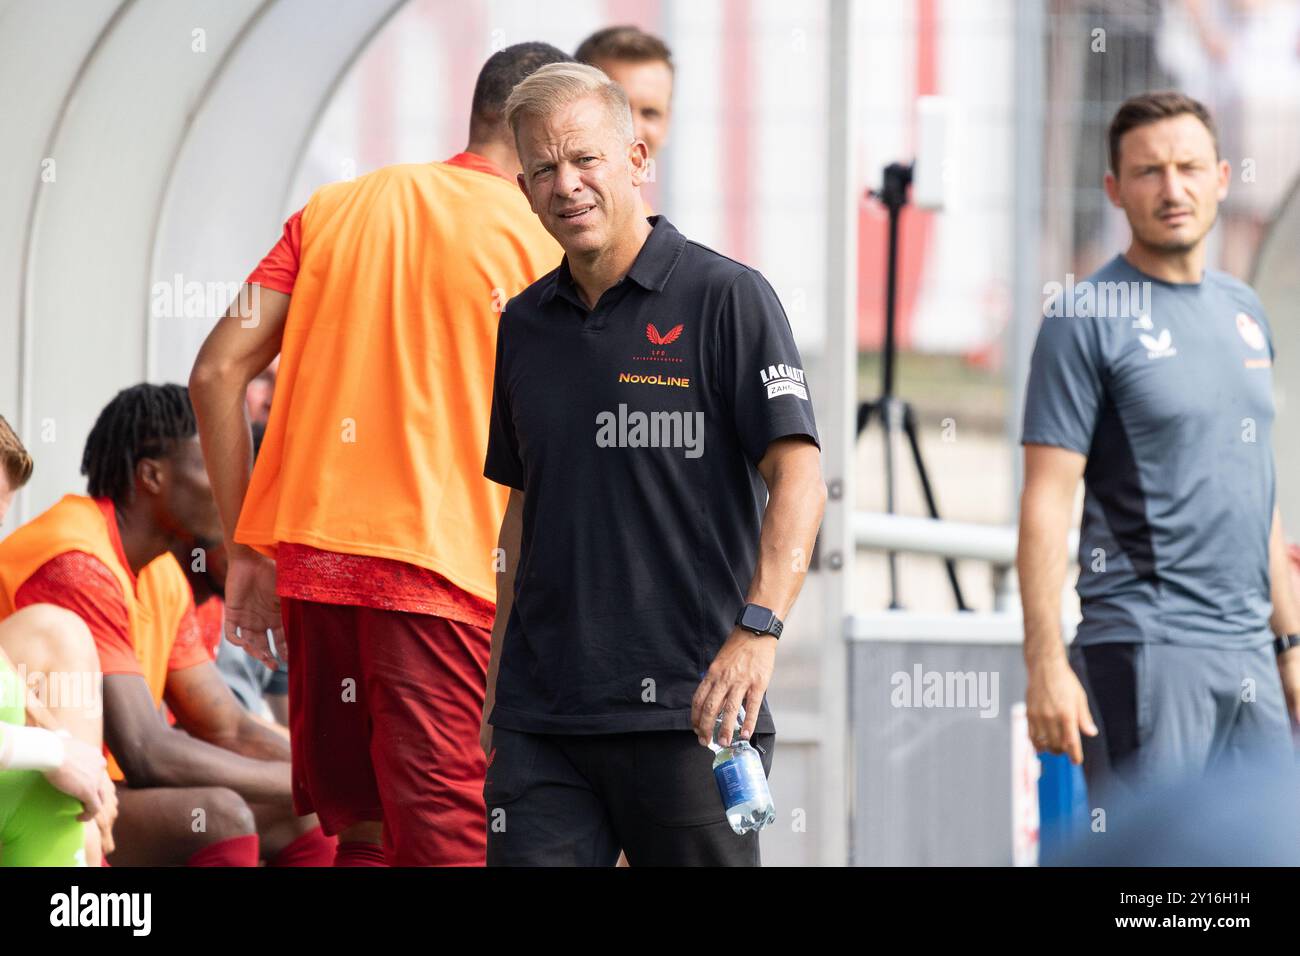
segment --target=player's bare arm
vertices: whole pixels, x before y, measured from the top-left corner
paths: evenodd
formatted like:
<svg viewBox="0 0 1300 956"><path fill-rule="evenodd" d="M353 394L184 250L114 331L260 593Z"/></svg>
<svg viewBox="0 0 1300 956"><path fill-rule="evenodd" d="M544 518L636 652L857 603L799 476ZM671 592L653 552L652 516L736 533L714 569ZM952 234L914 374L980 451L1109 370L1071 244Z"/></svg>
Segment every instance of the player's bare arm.
<svg viewBox="0 0 1300 956"><path fill-rule="evenodd" d="M269 632L282 659L286 655L272 560L233 539L252 470L253 447L243 399L249 384L279 353L291 296L258 285L253 296L242 293L205 340L194 365L189 384L204 457L222 521L229 564L226 588L226 636L268 667L278 666L267 638ZM250 300L256 303L252 317L242 315L237 303Z"/></svg>
<svg viewBox="0 0 1300 956"><path fill-rule="evenodd" d="M290 761L289 739L258 720L238 702L214 663L208 662L169 672L164 696L179 725L193 736L226 750L259 760Z"/></svg>
<svg viewBox="0 0 1300 956"><path fill-rule="evenodd" d="M1279 509L1274 509L1269 545L1270 589L1273 609L1269 624L1273 633L1280 636L1300 633L1300 607L1292 585L1289 559ZM1300 650L1293 648L1277 656L1277 661L1288 711L1294 728L1300 728Z"/></svg>
<svg viewBox="0 0 1300 956"><path fill-rule="evenodd" d="M488 721L495 699L496 680L499 667L502 642L513 605L514 585L522 534L523 492L512 489L498 539L498 554L503 558L504 568L498 575L495 618L492 630L491 651L487 677L483 720L480 735L480 744L485 754L490 754L492 747L492 728Z"/></svg>
<svg viewBox="0 0 1300 956"><path fill-rule="evenodd" d="M803 584L806 567L823 517L827 493L821 470L819 447L802 438L787 438L772 442L757 467L770 492L760 534L758 564L746 601L769 608L782 620L789 612ZM739 705L744 705L746 717L740 733L745 740L753 734L761 704L774 671L777 637L758 636L737 628L717 654L692 701L692 724L703 745L712 737L714 721L721 712L723 720L719 743L729 745Z"/></svg>
<svg viewBox="0 0 1300 956"><path fill-rule="evenodd" d="M231 788L248 800L288 801L290 789L290 770L288 761L254 760L216 746L167 726L156 709L144 678L137 674L110 674L104 676L105 740L122 769L128 785L134 788L223 786Z"/></svg>
<svg viewBox="0 0 1300 956"><path fill-rule="evenodd" d="M1083 761L1080 731L1092 737L1097 733L1082 686L1068 664L1060 628L1062 592L1068 559L1066 545L1076 492L1083 475L1086 457L1074 451L1050 446L1029 444L1025 445L1025 484L1021 502L1017 562L1024 614L1024 651L1028 680L1026 699L1030 736L1038 750L1067 754L1076 765Z"/></svg>

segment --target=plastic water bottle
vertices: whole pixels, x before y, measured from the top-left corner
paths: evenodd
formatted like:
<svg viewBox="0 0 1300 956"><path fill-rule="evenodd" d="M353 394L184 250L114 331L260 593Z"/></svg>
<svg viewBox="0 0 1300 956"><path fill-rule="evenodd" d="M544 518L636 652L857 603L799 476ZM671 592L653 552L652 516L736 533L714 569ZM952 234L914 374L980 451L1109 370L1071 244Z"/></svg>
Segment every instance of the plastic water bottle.
<svg viewBox="0 0 1300 956"><path fill-rule="evenodd" d="M760 830L775 820L775 809L759 752L746 741L738 738L745 716L742 706L739 711L731 745L725 748L719 742L722 726L722 714L716 718L713 736L708 747L715 753L713 770L730 827L738 834Z"/></svg>

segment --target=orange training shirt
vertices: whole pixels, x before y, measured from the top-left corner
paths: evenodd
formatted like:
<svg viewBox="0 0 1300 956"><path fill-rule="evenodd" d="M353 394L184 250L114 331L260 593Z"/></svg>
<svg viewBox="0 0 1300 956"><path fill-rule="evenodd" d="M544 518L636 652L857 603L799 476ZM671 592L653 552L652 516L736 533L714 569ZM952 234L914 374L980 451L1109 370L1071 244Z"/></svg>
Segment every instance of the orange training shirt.
<svg viewBox="0 0 1300 956"><path fill-rule="evenodd" d="M394 559L434 570L472 595L495 601L494 550L508 490L483 478L498 320L506 301L559 264L562 251L537 220L517 186L484 160L452 162L393 166L318 190L301 213L301 257L284 332L275 399L234 537L274 558L277 543L290 542L336 552Z"/></svg>
<svg viewBox="0 0 1300 956"><path fill-rule="evenodd" d="M133 575L122 554L110 503L70 494L0 542L0 620L27 602L18 597L24 585L52 561L74 552L89 555L109 571L120 586L128 620L130 649L91 625L104 673L138 673L146 679L155 707L162 702L168 672L202 662L206 655L197 640L185 640L183 649L178 647L178 636L189 636L193 630L192 595L183 571L171 553L164 553ZM109 771L114 780L124 779L119 767L109 754ZM125 658L133 651L135 662Z"/></svg>

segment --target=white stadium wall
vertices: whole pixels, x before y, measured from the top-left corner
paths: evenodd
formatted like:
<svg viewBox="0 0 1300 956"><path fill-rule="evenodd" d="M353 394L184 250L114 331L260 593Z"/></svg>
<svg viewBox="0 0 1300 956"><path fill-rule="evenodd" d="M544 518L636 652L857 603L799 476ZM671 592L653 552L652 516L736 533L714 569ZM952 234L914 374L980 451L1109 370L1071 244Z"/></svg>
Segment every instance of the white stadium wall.
<svg viewBox="0 0 1300 956"><path fill-rule="evenodd" d="M0 7L0 107L7 122L0 187L0 375L0 411L12 419L38 460L32 485L19 496L12 521L18 523L82 484L78 476L81 446L97 411L120 388L144 379L182 380L213 317L194 302L167 303L150 294L159 280L210 283L212 293L240 280L276 233L286 194L316 120L350 61L399 4L397 0L296 0L197 2L62 0L11 0Z"/></svg>

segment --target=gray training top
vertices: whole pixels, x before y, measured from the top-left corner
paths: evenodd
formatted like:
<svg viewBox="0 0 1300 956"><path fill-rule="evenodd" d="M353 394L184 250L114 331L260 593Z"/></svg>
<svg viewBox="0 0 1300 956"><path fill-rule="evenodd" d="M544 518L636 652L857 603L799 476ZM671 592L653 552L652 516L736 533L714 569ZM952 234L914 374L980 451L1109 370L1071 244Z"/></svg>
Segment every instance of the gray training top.
<svg viewBox="0 0 1300 956"><path fill-rule="evenodd" d="M1084 616L1076 639L1080 644L1134 641L1239 648L1255 647L1271 641L1268 542L1276 488L1271 433L1273 419L1271 334L1259 299L1248 286L1225 274L1207 270L1200 283L1174 284L1151 278L1118 256L1082 283L1068 283L1048 304L1037 340L1028 381L1022 443L1058 446L1087 455L1078 588Z"/></svg>

